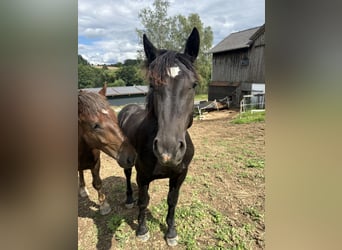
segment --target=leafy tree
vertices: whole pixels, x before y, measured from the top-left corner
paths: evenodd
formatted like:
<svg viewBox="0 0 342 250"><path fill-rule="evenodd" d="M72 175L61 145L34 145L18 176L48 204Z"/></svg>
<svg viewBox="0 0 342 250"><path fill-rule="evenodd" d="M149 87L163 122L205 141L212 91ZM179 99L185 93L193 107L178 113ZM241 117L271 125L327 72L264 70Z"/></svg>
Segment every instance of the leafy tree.
<svg viewBox="0 0 342 250"><path fill-rule="evenodd" d="M107 74L105 69L99 69L91 66L89 62L86 60L80 55L78 55L78 63L79 61L78 68L78 87L81 88L98 87L102 87L104 82L110 80L110 75Z"/></svg>
<svg viewBox="0 0 342 250"><path fill-rule="evenodd" d="M155 0L153 4L154 9L146 8L141 10L139 17L144 28L143 30L136 29L137 33L142 44L142 36L144 32L157 48L161 48L179 51L183 49L187 38L195 26L198 29L201 39L199 55L196 61L196 65L197 71L200 77L200 81L199 88L197 88L197 93L207 93L208 85L211 78L211 56L208 52L212 46L213 38L213 33L210 26L205 27L198 14L195 13L191 14L187 17L180 15L170 17L166 14L170 3L168 0ZM143 59L143 52L138 50L138 57Z"/></svg>
<svg viewBox="0 0 342 250"><path fill-rule="evenodd" d="M124 85L128 86L139 85L143 84L143 79L140 74L138 70L138 68L139 67L130 65L128 66L124 66L118 69L116 73L116 78L119 79L123 80L126 84Z"/></svg>
<svg viewBox="0 0 342 250"><path fill-rule="evenodd" d="M84 65L90 65L89 62L80 55L78 55L78 64L81 65L79 64Z"/></svg>
<svg viewBox="0 0 342 250"><path fill-rule="evenodd" d="M172 18L167 16L167 10L171 3L167 0L155 0L153 3L154 9L146 8L142 9L138 15L139 19L140 19L142 24L145 28L144 30L137 29L137 32L140 39L142 38L142 34L145 33L148 35L149 39L155 43L154 45L158 48L167 48L166 46L169 36L170 25L173 23Z"/></svg>
<svg viewBox="0 0 342 250"><path fill-rule="evenodd" d="M140 64L140 60L134 59L126 59L124 62L124 66L136 66Z"/></svg>
<svg viewBox="0 0 342 250"><path fill-rule="evenodd" d="M107 84L108 87L126 86L124 85L126 85L125 81L121 79L118 79L114 81Z"/></svg>

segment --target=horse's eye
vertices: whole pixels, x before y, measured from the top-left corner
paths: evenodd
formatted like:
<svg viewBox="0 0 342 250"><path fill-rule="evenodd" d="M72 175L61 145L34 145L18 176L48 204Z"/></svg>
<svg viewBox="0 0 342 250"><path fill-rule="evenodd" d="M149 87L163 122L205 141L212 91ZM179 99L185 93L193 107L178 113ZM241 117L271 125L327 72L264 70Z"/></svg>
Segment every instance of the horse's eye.
<svg viewBox="0 0 342 250"><path fill-rule="evenodd" d="M96 124L93 124L93 129L95 129L96 130L101 128L101 127L98 123L94 123Z"/></svg>

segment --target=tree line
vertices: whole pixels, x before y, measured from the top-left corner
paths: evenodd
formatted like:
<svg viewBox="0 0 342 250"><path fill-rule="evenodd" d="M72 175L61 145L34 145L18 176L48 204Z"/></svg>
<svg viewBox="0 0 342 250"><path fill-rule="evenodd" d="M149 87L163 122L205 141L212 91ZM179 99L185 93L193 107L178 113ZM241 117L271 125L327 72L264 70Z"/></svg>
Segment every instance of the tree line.
<svg viewBox="0 0 342 250"><path fill-rule="evenodd" d="M207 93L209 83L211 79L211 56L208 52L212 46L213 38L213 33L210 26L205 27L198 14L192 13L187 17L180 15L172 16L168 16L168 9L171 3L167 0L154 0L152 8L145 8L140 11L138 16L144 29L135 29L140 40L140 44L142 44L142 37L145 33L151 42L158 48L180 51L183 49L187 38L194 26L198 29L201 39L199 55L195 63L196 68L200 78L199 85L195 92L200 93ZM143 85L147 84L142 69L142 62L144 59L144 52L141 50L137 52L137 59L130 59L122 63L115 64L116 70L111 70L105 65L101 68L94 68L84 59L79 55L79 88L92 87L101 87L105 81L110 86L118 86Z"/></svg>
<svg viewBox="0 0 342 250"><path fill-rule="evenodd" d="M109 65L103 65L99 67L92 66L89 62L80 55L78 55L78 88L83 88L102 87L105 81L108 87L121 86L146 85L145 78L142 71L141 66L141 60L128 59L124 61L124 63L118 62L120 63Z"/></svg>

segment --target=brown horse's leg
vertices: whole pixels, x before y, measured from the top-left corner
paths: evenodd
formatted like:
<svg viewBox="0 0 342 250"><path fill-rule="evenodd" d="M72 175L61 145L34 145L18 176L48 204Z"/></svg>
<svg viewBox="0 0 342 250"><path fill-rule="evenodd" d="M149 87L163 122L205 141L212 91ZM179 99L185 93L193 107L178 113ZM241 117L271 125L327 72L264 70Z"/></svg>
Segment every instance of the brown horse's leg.
<svg viewBox="0 0 342 250"><path fill-rule="evenodd" d="M89 193L86 187L85 188L85 184L83 170L79 170L79 193L81 197L86 197L90 194Z"/></svg>
<svg viewBox="0 0 342 250"><path fill-rule="evenodd" d="M93 181L92 183L94 188L97 190L98 194L98 199L100 207L100 213L103 215L108 214L111 210L111 209L106 199L105 195L102 190L102 181L99 174L100 168L100 159L99 156L95 164L95 167L91 169L92 177L93 177Z"/></svg>
<svg viewBox="0 0 342 250"><path fill-rule="evenodd" d="M131 180L132 168L128 168L130 169L124 169L124 171L126 179L126 200L125 204L126 208L130 209L133 208L134 205L133 192L131 184Z"/></svg>
<svg viewBox="0 0 342 250"><path fill-rule="evenodd" d="M167 200L168 206L168 212L166 220L168 227L166 235L166 240L168 245L171 246L176 246L178 243L178 238L176 229L175 224L174 215L175 217L175 209L178 201L179 193L180 188L185 178L186 174L186 172L179 177L177 178L170 178L169 183L169 191Z"/></svg>
<svg viewBox="0 0 342 250"><path fill-rule="evenodd" d="M138 207L139 205L138 225L137 229L136 234L139 240L143 241L147 241L149 238L149 234L148 229L146 225L146 213L147 207L149 203L150 198L148 192L149 187L149 183L145 183L138 179L137 177L137 181L139 190Z"/></svg>

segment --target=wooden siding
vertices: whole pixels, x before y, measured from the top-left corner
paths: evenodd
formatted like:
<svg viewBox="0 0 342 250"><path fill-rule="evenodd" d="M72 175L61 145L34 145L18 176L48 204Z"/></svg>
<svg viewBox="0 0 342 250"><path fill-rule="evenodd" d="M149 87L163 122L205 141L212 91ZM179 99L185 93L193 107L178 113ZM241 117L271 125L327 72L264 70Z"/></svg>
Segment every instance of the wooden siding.
<svg viewBox="0 0 342 250"><path fill-rule="evenodd" d="M248 49L243 49L241 50L237 50L228 52L216 53L213 55L212 76L212 81L219 81L236 82L240 82L246 80L248 75L247 66L241 66L241 61L245 55L248 55Z"/></svg>
<svg viewBox="0 0 342 250"><path fill-rule="evenodd" d="M248 78L245 82L265 82L265 63L264 59L265 37L265 33L263 33L257 37L249 51L249 59L250 57L249 63L248 74Z"/></svg>
<svg viewBox="0 0 342 250"><path fill-rule="evenodd" d="M242 49L217 53L213 53L212 78L213 82L217 81L234 82L247 82L251 83L256 82L265 82L264 52L265 42L265 33L261 33L255 40L251 48L246 49ZM241 65L241 61L247 56L249 60L248 65Z"/></svg>

